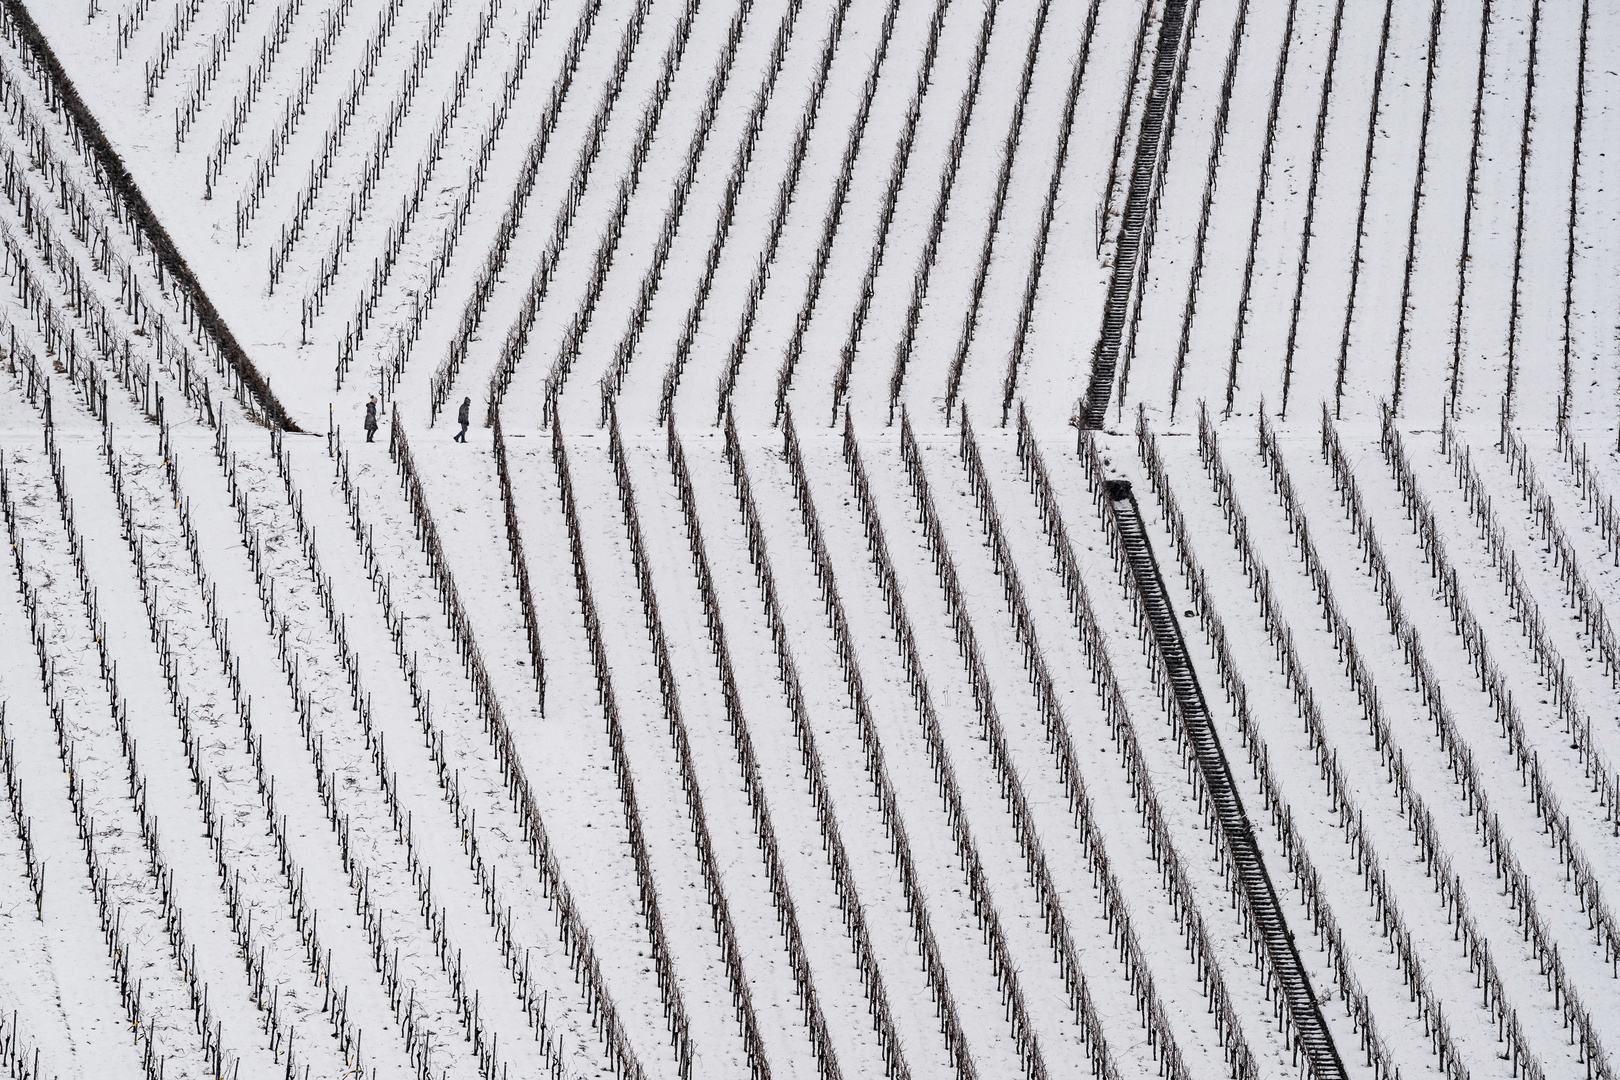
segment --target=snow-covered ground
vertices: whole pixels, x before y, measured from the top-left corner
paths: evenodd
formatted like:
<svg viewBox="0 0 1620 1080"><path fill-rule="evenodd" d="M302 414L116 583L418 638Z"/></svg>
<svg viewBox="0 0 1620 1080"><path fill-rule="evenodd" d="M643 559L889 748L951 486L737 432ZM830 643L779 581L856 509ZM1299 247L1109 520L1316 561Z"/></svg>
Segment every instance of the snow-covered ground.
<svg viewBox="0 0 1620 1080"><path fill-rule="evenodd" d="M4 0L0 5L0 494L10 560L0 598L0 772L0 1051L8 1076L194 1078L940 1077L1609 1077L1620 1040L1620 551L1617 344L1616 22L1603 5L1302 0ZM1134 595L1099 480L1130 480L1220 743L1339 1068L1315 1072ZM1122 337L1103 431L1071 424L1110 326Z"/></svg>

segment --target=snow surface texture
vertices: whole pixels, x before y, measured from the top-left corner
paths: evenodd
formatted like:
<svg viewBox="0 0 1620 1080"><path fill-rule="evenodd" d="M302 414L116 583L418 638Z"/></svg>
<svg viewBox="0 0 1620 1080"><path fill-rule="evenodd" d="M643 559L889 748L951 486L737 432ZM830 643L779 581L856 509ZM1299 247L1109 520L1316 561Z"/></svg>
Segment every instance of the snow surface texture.
<svg viewBox="0 0 1620 1080"><path fill-rule="evenodd" d="M1615 13L1585 0L1184 0L0 0L1 501L10 557L0 631L15 661L0 671L0 1054L10 1078L272 1078L1293 1077L1313 1074L1139 597L1129 589L1105 482L1131 480L1204 697L1344 1076L1613 1077L1620 1013L1620 642L1607 609L1619 593L1619 182Z"/></svg>

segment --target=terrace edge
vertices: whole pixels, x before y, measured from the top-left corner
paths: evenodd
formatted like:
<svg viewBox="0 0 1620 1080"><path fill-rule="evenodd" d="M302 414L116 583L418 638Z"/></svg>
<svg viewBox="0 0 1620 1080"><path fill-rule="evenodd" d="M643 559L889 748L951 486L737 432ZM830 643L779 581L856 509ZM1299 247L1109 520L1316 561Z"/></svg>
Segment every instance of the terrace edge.
<svg viewBox="0 0 1620 1080"><path fill-rule="evenodd" d="M0 10L14 23L23 43L53 82L62 106L68 111L119 198L123 200L171 276L188 293L199 320L271 423L291 433L302 430L287 412L214 305L142 193L137 183L67 74L23 0L0 0Z"/></svg>

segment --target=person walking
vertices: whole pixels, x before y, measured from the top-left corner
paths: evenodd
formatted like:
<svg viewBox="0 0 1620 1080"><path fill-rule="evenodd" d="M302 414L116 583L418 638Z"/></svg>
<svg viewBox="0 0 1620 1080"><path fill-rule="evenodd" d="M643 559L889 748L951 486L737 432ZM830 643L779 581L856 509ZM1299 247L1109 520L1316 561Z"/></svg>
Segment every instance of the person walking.
<svg viewBox="0 0 1620 1080"><path fill-rule="evenodd" d="M454 441L465 443L470 417L470 397L465 397L458 413L458 421L460 425L460 429L457 435L453 437Z"/></svg>
<svg viewBox="0 0 1620 1080"><path fill-rule="evenodd" d="M378 427L377 408L377 401L376 396L372 395L367 403L364 424L366 435L366 441L369 443L373 441L375 433Z"/></svg>

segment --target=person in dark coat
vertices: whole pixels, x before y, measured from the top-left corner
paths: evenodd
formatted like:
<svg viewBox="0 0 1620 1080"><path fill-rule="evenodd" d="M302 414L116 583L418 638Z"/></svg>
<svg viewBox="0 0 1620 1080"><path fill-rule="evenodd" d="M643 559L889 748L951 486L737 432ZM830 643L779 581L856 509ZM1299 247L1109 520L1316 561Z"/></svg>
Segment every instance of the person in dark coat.
<svg viewBox="0 0 1620 1080"><path fill-rule="evenodd" d="M453 437L454 441L465 443L470 419L470 397L465 397L460 407L457 418L460 425L460 429L457 435Z"/></svg>
<svg viewBox="0 0 1620 1080"><path fill-rule="evenodd" d="M367 403L364 424L367 443L372 442L378 426L377 409L377 400L374 394Z"/></svg>

